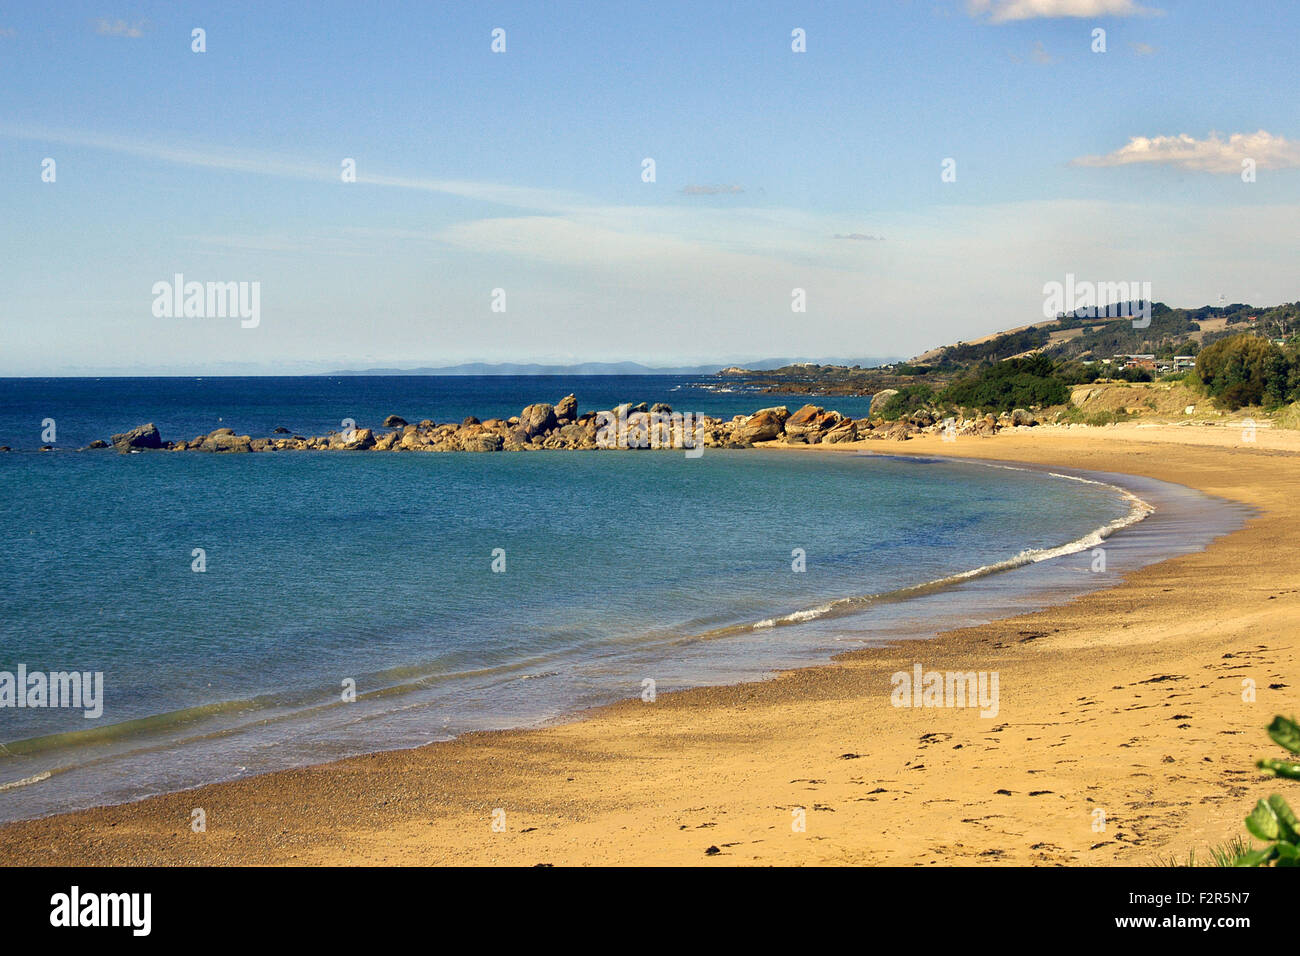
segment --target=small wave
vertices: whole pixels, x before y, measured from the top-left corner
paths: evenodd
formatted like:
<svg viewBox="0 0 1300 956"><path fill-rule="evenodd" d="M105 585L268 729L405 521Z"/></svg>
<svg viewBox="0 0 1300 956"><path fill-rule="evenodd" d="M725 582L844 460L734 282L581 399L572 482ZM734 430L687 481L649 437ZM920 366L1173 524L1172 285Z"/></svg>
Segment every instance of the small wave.
<svg viewBox="0 0 1300 956"><path fill-rule="evenodd" d="M747 631L756 631L797 624L826 617L857 613L876 604L900 601L943 590L971 580L1095 548L1115 533L1141 521L1154 512L1154 507L1133 493L1119 486L1089 478L1053 472L1042 472L1050 477L1100 486L1118 492L1129 505L1128 513L1074 540L1049 548L1027 549L1009 558L929 581L888 592L840 598L825 604L748 624L724 627L695 636L687 640L711 640ZM1031 471L1024 468L985 462L988 466L1017 471Z"/></svg>
<svg viewBox="0 0 1300 956"><path fill-rule="evenodd" d="M0 792L27 786L49 779L53 774L49 771L45 771L28 777L6 783L0 784Z"/></svg>

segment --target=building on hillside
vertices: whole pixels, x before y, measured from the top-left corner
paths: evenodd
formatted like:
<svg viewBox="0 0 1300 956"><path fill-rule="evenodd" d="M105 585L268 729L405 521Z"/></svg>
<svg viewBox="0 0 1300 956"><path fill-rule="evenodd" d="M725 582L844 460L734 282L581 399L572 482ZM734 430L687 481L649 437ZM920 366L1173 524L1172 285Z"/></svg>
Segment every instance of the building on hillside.
<svg viewBox="0 0 1300 956"><path fill-rule="evenodd" d="M1175 371L1194 369L1196 362L1196 357L1188 355L1179 356L1177 355L1173 357L1173 367Z"/></svg>

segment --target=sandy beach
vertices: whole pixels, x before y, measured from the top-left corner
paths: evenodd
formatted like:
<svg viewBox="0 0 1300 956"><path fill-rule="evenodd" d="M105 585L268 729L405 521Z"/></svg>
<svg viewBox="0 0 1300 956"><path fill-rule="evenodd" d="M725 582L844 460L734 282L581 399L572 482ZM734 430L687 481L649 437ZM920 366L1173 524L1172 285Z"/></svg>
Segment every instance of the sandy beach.
<svg viewBox="0 0 1300 956"><path fill-rule="evenodd" d="M414 750L383 753L0 827L0 862L6 865L253 864L1077 865L1149 864L1243 834L1242 819L1257 800L1280 788L1253 768L1255 758L1275 751L1263 730L1274 714L1300 711L1300 506L1300 433L1264 429L1248 444L1237 427L1123 425L1100 429L1043 427L943 443L938 437L789 449L791 454L878 453L982 458L1143 475L1251 505L1259 514L1205 550L1152 565L1062 606L891 647L854 651L825 666L790 671L760 683L693 690L603 707L542 729L473 734ZM892 707L890 675L920 662L927 670L999 672L1001 712L991 721L974 709ZM206 833L190 829L195 807L206 814ZM1257 699L1243 701L1244 679L1254 681ZM802 808L806 829L791 827Z"/></svg>

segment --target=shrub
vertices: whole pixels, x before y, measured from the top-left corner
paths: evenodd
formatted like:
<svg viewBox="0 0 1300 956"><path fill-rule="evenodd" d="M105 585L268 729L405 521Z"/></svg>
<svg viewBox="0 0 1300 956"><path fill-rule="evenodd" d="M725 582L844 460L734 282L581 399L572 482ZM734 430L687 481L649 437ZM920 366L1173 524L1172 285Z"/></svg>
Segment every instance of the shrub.
<svg viewBox="0 0 1300 956"><path fill-rule="evenodd" d="M1066 404L1069 399L1069 389L1061 379L1055 375L1055 363L1043 354L1026 358L1011 359L978 368L950 384L941 395L942 400L951 404L986 411L1009 412L1018 407L1026 408Z"/></svg>
<svg viewBox="0 0 1300 956"><path fill-rule="evenodd" d="M1274 793L1266 801L1261 799L1246 820L1246 826L1252 835L1266 843L1266 847L1242 853L1235 862L1236 866L1300 866L1300 822L1284 798ZM1278 744L1293 754L1300 754L1300 726L1293 720L1278 715L1268 727L1268 735ZM1300 763L1289 759L1263 758L1256 763L1259 768L1278 777L1300 780Z"/></svg>
<svg viewBox="0 0 1300 956"><path fill-rule="evenodd" d="M1284 401L1288 389L1290 368L1285 353L1271 342L1246 332L1218 340L1199 353L1196 363L1197 376L1217 403L1231 411L1249 405L1279 405Z"/></svg>

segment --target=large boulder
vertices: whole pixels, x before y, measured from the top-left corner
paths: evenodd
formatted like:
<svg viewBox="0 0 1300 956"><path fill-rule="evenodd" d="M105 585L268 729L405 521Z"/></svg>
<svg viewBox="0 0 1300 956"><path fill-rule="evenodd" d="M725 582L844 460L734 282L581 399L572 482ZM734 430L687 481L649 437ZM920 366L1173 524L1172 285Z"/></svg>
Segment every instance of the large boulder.
<svg viewBox="0 0 1300 956"><path fill-rule="evenodd" d="M154 423L147 423L123 433L111 435L110 442L121 451L125 451L136 448L143 449L159 449L163 447L163 443L159 431Z"/></svg>
<svg viewBox="0 0 1300 956"><path fill-rule="evenodd" d="M899 393L897 389L885 389L872 395L869 410L869 414L875 416L879 415L883 406L891 398Z"/></svg>
<svg viewBox="0 0 1300 956"><path fill-rule="evenodd" d="M851 419L845 418L825 433L821 440L825 443L839 443L856 441L858 437L858 429L856 423Z"/></svg>
<svg viewBox="0 0 1300 956"><path fill-rule="evenodd" d="M801 436L807 438L810 443L815 443L820 440L820 435L839 424L842 419L838 412L828 412L820 407L809 404L804 406L788 418L783 425L787 437Z"/></svg>
<svg viewBox="0 0 1300 956"><path fill-rule="evenodd" d="M772 440L781 436L785 422L789 417L789 410L784 406L760 409L748 418L737 423L732 432L731 437L732 442L743 444Z"/></svg>
<svg viewBox="0 0 1300 956"><path fill-rule="evenodd" d="M377 444L373 431L368 428L358 428L351 430L351 440L345 440L342 446L343 450L367 450L372 448Z"/></svg>
<svg viewBox="0 0 1300 956"><path fill-rule="evenodd" d="M520 427L529 439L545 433L558 425L554 407L547 403L532 404L523 409L520 415Z"/></svg>
<svg viewBox="0 0 1300 956"><path fill-rule="evenodd" d="M398 427L404 427L408 424L406 420L395 414L391 414L383 420L383 427L389 428Z"/></svg>
<svg viewBox="0 0 1300 956"><path fill-rule="evenodd" d="M1015 408L1011 414L1011 421L1014 426L1034 426L1038 424L1037 420L1033 413L1023 408Z"/></svg>
<svg viewBox="0 0 1300 956"><path fill-rule="evenodd" d="M570 394L565 397L555 406L554 411L557 422L562 425L568 424L576 420L577 406L576 395Z"/></svg>

